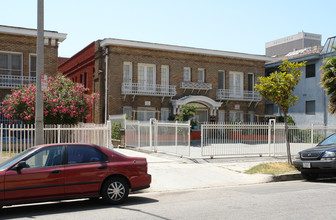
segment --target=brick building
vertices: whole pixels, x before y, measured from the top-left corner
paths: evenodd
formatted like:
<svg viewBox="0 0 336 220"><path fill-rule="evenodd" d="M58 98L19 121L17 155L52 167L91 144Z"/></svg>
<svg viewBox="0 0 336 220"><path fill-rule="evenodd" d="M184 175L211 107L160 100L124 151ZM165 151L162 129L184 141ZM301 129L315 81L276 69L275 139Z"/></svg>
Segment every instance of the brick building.
<svg viewBox="0 0 336 220"><path fill-rule="evenodd" d="M12 88L31 83L36 81L36 50L37 30L18 27L4 26L0 24L0 101L8 94L9 94ZM66 34L60 33L53 31L45 31L44 36L44 46L45 59L44 64L45 72L49 75L53 75L57 73L58 49L58 44L66 39Z"/></svg>
<svg viewBox="0 0 336 220"><path fill-rule="evenodd" d="M93 79L93 90L101 95L100 100L95 103L93 116L94 122L101 123L105 121L105 106L107 106L107 115L127 113L132 118L140 120L147 120L152 117L166 120L171 116L178 115L185 104L196 104L198 108L196 119L200 122L214 121L218 122L233 121L255 121L256 115L264 115L265 111L264 102L259 94L253 90L257 77L265 75L265 62L271 59L261 55L257 55L168 45L113 39L109 38L95 42L95 61ZM107 91L105 87L105 79L107 75ZM107 105L105 105L105 94L107 94Z"/></svg>
<svg viewBox="0 0 336 220"><path fill-rule="evenodd" d="M93 90L93 74L95 70L94 66L95 64L95 60L96 42L93 42L87 46L77 53L68 59L62 59L62 63L59 64L58 68L58 72L62 73L73 81L85 85L83 86L89 89L88 94L91 94ZM92 117L88 117L87 122L92 122Z"/></svg>

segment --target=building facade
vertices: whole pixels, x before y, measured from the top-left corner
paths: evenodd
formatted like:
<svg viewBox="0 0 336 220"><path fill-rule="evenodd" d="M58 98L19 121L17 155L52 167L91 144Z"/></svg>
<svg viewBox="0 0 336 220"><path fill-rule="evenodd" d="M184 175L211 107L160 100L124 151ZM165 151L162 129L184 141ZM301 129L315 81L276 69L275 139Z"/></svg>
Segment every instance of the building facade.
<svg viewBox="0 0 336 220"><path fill-rule="evenodd" d="M199 123L237 121L254 122L257 115L263 115L265 110L264 102L259 94L253 90L257 77L265 75L265 62L272 60L264 56L185 47L114 39L108 38L97 42L93 79L93 91L100 94L100 99L94 104L93 121L99 123L105 122L106 115L125 114L136 120L148 120L153 117L162 120L167 120L179 114L184 105L193 104L198 106L196 118Z"/></svg>
<svg viewBox="0 0 336 220"><path fill-rule="evenodd" d="M58 72L63 74L69 78L74 82L82 84L85 88L89 88L87 94L92 94L93 88L93 76L95 69L94 64L95 66L95 54L97 42L92 42L87 46L77 53L70 58L66 59L63 58L61 62L58 67ZM92 116L90 116L85 122L92 122ZM92 115L92 111L91 114Z"/></svg>
<svg viewBox="0 0 336 220"><path fill-rule="evenodd" d="M314 124L335 125L336 121L336 117L329 114L328 111L328 100L329 100L320 84L321 74L320 70L324 59L328 56L336 56L335 50L330 47L336 45L336 37L330 37L326 42L323 47L310 47L288 53L286 56L280 57L266 64L266 74L268 74L275 71L284 59L294 62L302 62L306 61L306 65L303 69L301 80L295 88L294 93L299 99L295 105L289 109L289 115L292 116L297 125L309 125ZM266 114L270 114L281 115L280 109L271 102L266 102Z"/></svg>
<svg viewBox="0 0 336 220"><path fill-rule="evenodd" d="M9 94L12 88L31 83L36 81L36 50L37 30L18 27L4 26L0 25L0 101L8 94ZM49 75L53 75L57 73L58 49L58 44L66 39L66 34L60 33L53 31L45 31L44 36L44 51L45 55L44 68L44 72Z"/></svg>
<svg viewBox="0 0 336 220"><path fill-rule="evenodd" d="M266 56L275 57L280 57L284 56L289 53L294 51L299 50L310 47L319 46L321 46L321 37L323 37L319 34L316 34L304 32L302 31L297 34L289 36L279 39L275 40L265 43L265 52Z"/></svg>

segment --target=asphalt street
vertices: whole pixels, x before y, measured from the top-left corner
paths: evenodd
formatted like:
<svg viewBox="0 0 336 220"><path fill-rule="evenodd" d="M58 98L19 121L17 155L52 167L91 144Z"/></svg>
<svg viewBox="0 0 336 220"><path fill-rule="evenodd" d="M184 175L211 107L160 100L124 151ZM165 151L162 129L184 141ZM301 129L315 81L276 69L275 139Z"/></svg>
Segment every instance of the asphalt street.
<svg viewBox="0 0 336 220"><path fill-rule="evenodd" d="M334 212L334 202L336 195L336 179L329 179L312 182L301 181L295 181L257 184L231 187L222 187L170 192L157 192L134 194L131 195L127 203L117 206L112 206L99 202L94 202L86 200L81 200L53 203L8 207L3 209L1 213L1 219L42 219L46 220L83 219L165 219L335 219Z"/></svg>

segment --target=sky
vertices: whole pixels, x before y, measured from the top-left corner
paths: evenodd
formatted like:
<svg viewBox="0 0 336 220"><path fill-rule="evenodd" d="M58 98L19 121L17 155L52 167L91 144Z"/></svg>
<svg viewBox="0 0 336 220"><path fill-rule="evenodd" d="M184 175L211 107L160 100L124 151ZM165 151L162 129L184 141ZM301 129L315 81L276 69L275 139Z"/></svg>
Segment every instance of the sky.
<svg viewBox="0 0 336 220"><path fill-rule="evenodd" d="M264 55L265 51L265 43L274 40L298 33L302 31L322 35L322 46L328 37L336 36L335 22L336 18L335 10L336 6L335 0L250 0L132 0L44 0L44 29L67 34L67 39L59 45L59 57L70 57L92 42L100 39L113 38L183 46ZM0 25L30 28L37 29L37 0L1 0L0 15Z"/></svg>

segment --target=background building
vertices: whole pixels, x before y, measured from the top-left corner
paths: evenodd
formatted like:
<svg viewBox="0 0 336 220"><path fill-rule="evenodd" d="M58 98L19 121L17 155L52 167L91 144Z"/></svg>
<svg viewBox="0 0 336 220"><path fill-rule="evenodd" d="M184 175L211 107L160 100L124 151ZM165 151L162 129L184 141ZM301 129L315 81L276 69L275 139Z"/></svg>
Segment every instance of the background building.
<svg viewBox="0 0 336 220"><path fill-rule="evenodd" d="M266 63L266 75L276 70L283 60L288 60L292 62L300 62L307 61L306 65L303 70L301 80L294 90L294 94L299 97L299 101L294 106L289 109L289 115L292 116L297 125L308 125L315 124L334 125L336 122L336 117L329 114L328 111L328 98L325 93L324 89L320 86L321 73L320 69L323 64L323 60L328 56L336 56L335 51L330 47L336 45L336 37L332 37L327 39L327 40L323 47L315 46L302 49L291 52L284 56L277 58L270 62ZM281 115L280 109L271 102L266 101L266 114L272 114Z"/></svg>
<svg viewBox="0 0 336 220"><path fill-rule="evenodd" d="M31 83L36 81L36 52L37 30L18 27L13 27L0 25L0 102L8 94L9 94L12 88ZM44 73L50 75L54 75L57 73L58 57L58 44L66 39L66 34L60 33L53 31L45 31L44 36L44 53L45 58L44 65ZM0 120L3 121L3 117L1 115Z"/></svg>
<svg viewBox="0 0 336 220"><path fill-rule="evenodd" d="M194 104L198 106L196 119L200 122L255 121L256 115L263 115L265 107L260 95L253 90L257 77L264 75L265 67L265 61L271 60L264 56L177 46L142 42L113 39L109 38L98 42L100 46L96 52L93 90L101 95L100 101L94 107L94 122L104 122L105 102L105 93L107 94L108 106L108 115L120 114L125 113L134 119L147 120L152 117L166 120L179 114L184 104ZM107 69L108 91L105 90L105 79Z"/></svg>
<svg viewBox="0 0 336 220"><path fill-rule="evenodd" d="M265 52L266 56L273 57L280 57L294 51L310 47L319 46L321 46L321 36L320 34L316 34L304 32L302 31L297 34L289 36L279 39L265 43Z"/></svg>

